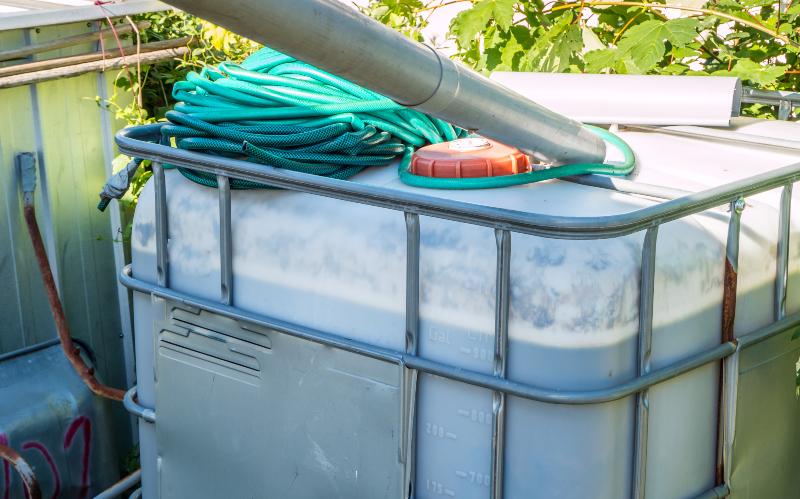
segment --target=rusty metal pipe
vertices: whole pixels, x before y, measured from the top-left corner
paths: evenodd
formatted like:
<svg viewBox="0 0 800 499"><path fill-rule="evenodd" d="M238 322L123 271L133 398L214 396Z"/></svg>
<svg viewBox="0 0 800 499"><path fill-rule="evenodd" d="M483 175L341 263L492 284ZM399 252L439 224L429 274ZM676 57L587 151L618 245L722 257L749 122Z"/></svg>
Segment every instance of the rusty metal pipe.
<svg viewBox="0 0 800 499"><path fill-rule="evenodd" d="M5 445L0 444L0 459L7 461L14 467L22 480L23 485L27 493L27 497L31 499L42 499L41 490L33 470L29 464L24 460L20 454L13 449Z"/></svg>
<svg viewBox="0 0 800 499"><path fill-rule="evenodd" d="M94 394L112 400L121 401L124 396L124 391L104 385L97 380L94 374L94 368L87 365L80 355L80 350L72 340L63 307L57 291L56 285L48 259L37 221L32 196L25 196L24 211L24 217L36 257L37 264L41 273L50 308L55 322L58 335L64 353L78 375Z"/></svg>

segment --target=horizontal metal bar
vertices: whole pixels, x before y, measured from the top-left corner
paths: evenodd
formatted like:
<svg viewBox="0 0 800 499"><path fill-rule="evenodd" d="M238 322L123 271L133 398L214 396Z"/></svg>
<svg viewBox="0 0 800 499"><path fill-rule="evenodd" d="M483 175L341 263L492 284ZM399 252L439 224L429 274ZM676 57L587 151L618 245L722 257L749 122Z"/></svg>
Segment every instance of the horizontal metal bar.
<svg viewBox="0 0 800 499"><path fill-rule="evenodd" d="M744 87L743 89L742 102L752 103L750 102L760 103L763 101L768 101L777 104L779 101L784 100L800 105L800 92L786 91L775 91L763 90L750 87Z"/></svg>
<svg viewBox="0 0 800 499"><path fill-rule="evenodd" d="M791 328L796 328L800 326L800 312L785 317L763 328L748 334L740 335L737 339L740 350L753 346L769 339Z"/></svg>
<svg viewBox="0 0 800 499"><path fill-rule="evenodd" d="M56 345L60 342L58 338L54 338L43 342L27 346L8 352L0 354L0 363L13 358L18 357L44 349Z"/></svg>
<svg viewBox="0 0 800 499"><path fill-rule="evenodd" d="M204 154L146 142L159 139L161 124L126 128L117 134L116 140L121 152L133 156L190 168L215 175L220 174L270 185L369 205L523 233L561 239L594 239L615 237L629 234L728 203L738 197L759 193L800 179L800 163L780 168L721 186L638 210L618 215L593 217L571 217L547 215L490 207L377 186L290 171L245 161Z"/></svg>
<svg viewBox="0 0 800 499"><path fill-rule="evenodd" d="M635 378L615 386L599 390L579 391L561 391L542 388L452 366L438 362L353 340L257 314L252 313L139 280L131 276L130 266L126 266L120 274L120 282L130 289L172 300L188 306L198 308L227 317L264 326L276 331L384 361L390 362L435 375L523 398L547 403L584 405L608 402L620 399L728 356L737 351L737 342L723 343L711 349L689 357L643 376ZM767 339L788 329L800 326L800 313L794 314L742 338L740 345L750 345Z"/></svg>
<svg viewBox="0 0 800 499"><path fill-rule="evenodd" d="M678 136L696 139L708 138L728 142L743 144L752 144L761 146L793 151L800 150L800 140L795 140L761 136L745 133L715 128L683 125L679 126L655 127L640 125L625 125L625 129L645 131Z"/></svg>
<svg viewBox="0 0 800 499"><path fill-rule="evenodd" d="M145 407L138 403L137 398L137 387L133 385L125 394L123 400L123 404L126 410L131 414L149 423L155 423L156 419L156 415L153 409Z"/></svg>
<svg viewBox="0 0 800 499"><path fill-rule="evenodd" d="M281 333L362 355L372 358L398 364L403 361L403 355L393 350L375 346L367 343L349 339L276 319L259 314L251 313L228 305L199 298L164 287L152 284L132 277L130 265L126 265L122 271L119 278L121 283L130 289L172 300L187 306L198 308L220 315L234 319L265 326Z"/></svg>
<svg viewBox="0 0 800 499"><path fill-rule="evenodd" d="M652 197L668 200L676 199L691 194L691 191L682 190L634 181L622 178L596 174L583 175L563 177L561 180L563 180L587 186L596 187L623 193Z"/></svg>
<svg viewBox="0 0 800 499"><path fill-rule="evenodd" d="M135 485L139 484L141 481L141 469L137 469L137 470L123 478L107 489L97 495L92 499L113 499L118 497Z"/></svg>

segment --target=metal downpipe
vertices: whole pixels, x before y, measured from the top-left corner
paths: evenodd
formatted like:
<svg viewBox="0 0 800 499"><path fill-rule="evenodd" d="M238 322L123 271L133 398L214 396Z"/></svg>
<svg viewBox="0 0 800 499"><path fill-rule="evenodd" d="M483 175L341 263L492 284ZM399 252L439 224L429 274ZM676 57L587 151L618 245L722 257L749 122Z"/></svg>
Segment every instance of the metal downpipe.
<svg viewBox="0 0 800 499"><path fill-rule="evenodd" d="M601 163L605 160L605 142L579 123L549 110L451 60L428 46L418 43L341 3L328 0L231 0L221 3L214 0L167 0L172 5L384 95L404 105L415 108L490 138L518 147L527 153L558 164Z"/></svg>

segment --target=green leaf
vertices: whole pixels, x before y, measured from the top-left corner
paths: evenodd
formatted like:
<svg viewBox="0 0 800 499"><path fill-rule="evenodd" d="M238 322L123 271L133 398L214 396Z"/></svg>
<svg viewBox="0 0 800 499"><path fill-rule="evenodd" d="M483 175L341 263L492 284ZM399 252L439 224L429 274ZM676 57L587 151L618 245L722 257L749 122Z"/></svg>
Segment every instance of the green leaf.
<svg viewBox="0 0 800 499"><path fill-rule="evenodd" d="M724 70L716 71L712 74L716 76L735 76L748 81L756 85L765 86L774 84L780 77L784 75L789 66L787 65L763 65L755 62L749 59L738 59L730 71Z"/></svg>
<svg viewBox="0 0 800 499"><path fill-rule="evenodd" d="M523 52L523 48L516 39L513 35L502 49L501 56L501 65L503 66L502 70L516 70L515 57Z"/></svg>
<svg viewBox="0 0 800 499"><path fill-rule="evenodd" d="M675 59L679 60L685 58L692 57L696 57L698 54L696 48L687 47L674 47L671 52L671 54Z"/></svg>
<svg viewBox="0 0 800 499"><path fill-rule="evenodd" d="M611 48L607 49L595 50L586 53L584 56L586 73L600 73L607 69L614 67L618 59L618 50L615 48Z"/></svg>
<svg viewBox="0 0 800 499"><path fill-rule="evenodd" d="M685 74L688 70L688 67L682 64L670 64L660 70L660 74L681 75Z"/></svg>
<svg viewBox="0 0 800 499"><path fill-rule="evenodd" d="M620 58L627 56L635 66L638 72L645 73L656 67L664 57L666 50L666 41L670 42L674 47L681 47L691 42L697 34L698 21L693 18L677 18L665 22L660 20L648 20L634 26L627 30L618 44Z"/></svg>
<svg viewBox="0 0 800 499"><path fill-rule="evenodd" d="M568 69L575 54L583 48L583 37L580 26L572 23L573 17L568 11L554 22L552 26L539 37L531 48L525 55L521 64L522 70L527 71L552 72L562 72Z"/></svg>
<svg viewBox="0 0 800 499"><path fill-rule="evenodd" d="M493 5L492 12L495 21L500 28L506 31L511 27L514 13L515 0L492 0Z"/></svg>
<svg viewBox="0 0 800 499"><path fill-rule="evenodd" d="M454 18L451 24L451 32L456 35L456 40L461 47L467 47L470 42L474 40L477 34L482 31L493 18L498 26L504 30L508 30L511 25L514 12L513 7L516 0L482 0L469 9L461 12Z"/></svg>

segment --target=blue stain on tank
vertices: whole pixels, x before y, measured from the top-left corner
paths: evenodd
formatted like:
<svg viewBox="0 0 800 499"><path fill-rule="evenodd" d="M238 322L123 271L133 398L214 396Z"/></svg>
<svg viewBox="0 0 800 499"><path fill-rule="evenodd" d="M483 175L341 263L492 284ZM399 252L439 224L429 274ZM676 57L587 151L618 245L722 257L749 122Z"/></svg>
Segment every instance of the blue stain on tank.
<svg viewBox="0 0 800 499"><path fill-rule="evenodd" d="M540 246L536 246L526 254L526 260L534 263L539 266L548 267L560 266L564 264L566 251L562 243L545 243Z"/></svg>
<svg viewBox="0 0 800 499"><path fill-rule="evenodd" d="M134 225L134 233L138 241L141 246L148 246L152 237L154 236L155 232L154 222L147 222L145 223L138 223Z"/></svg>

